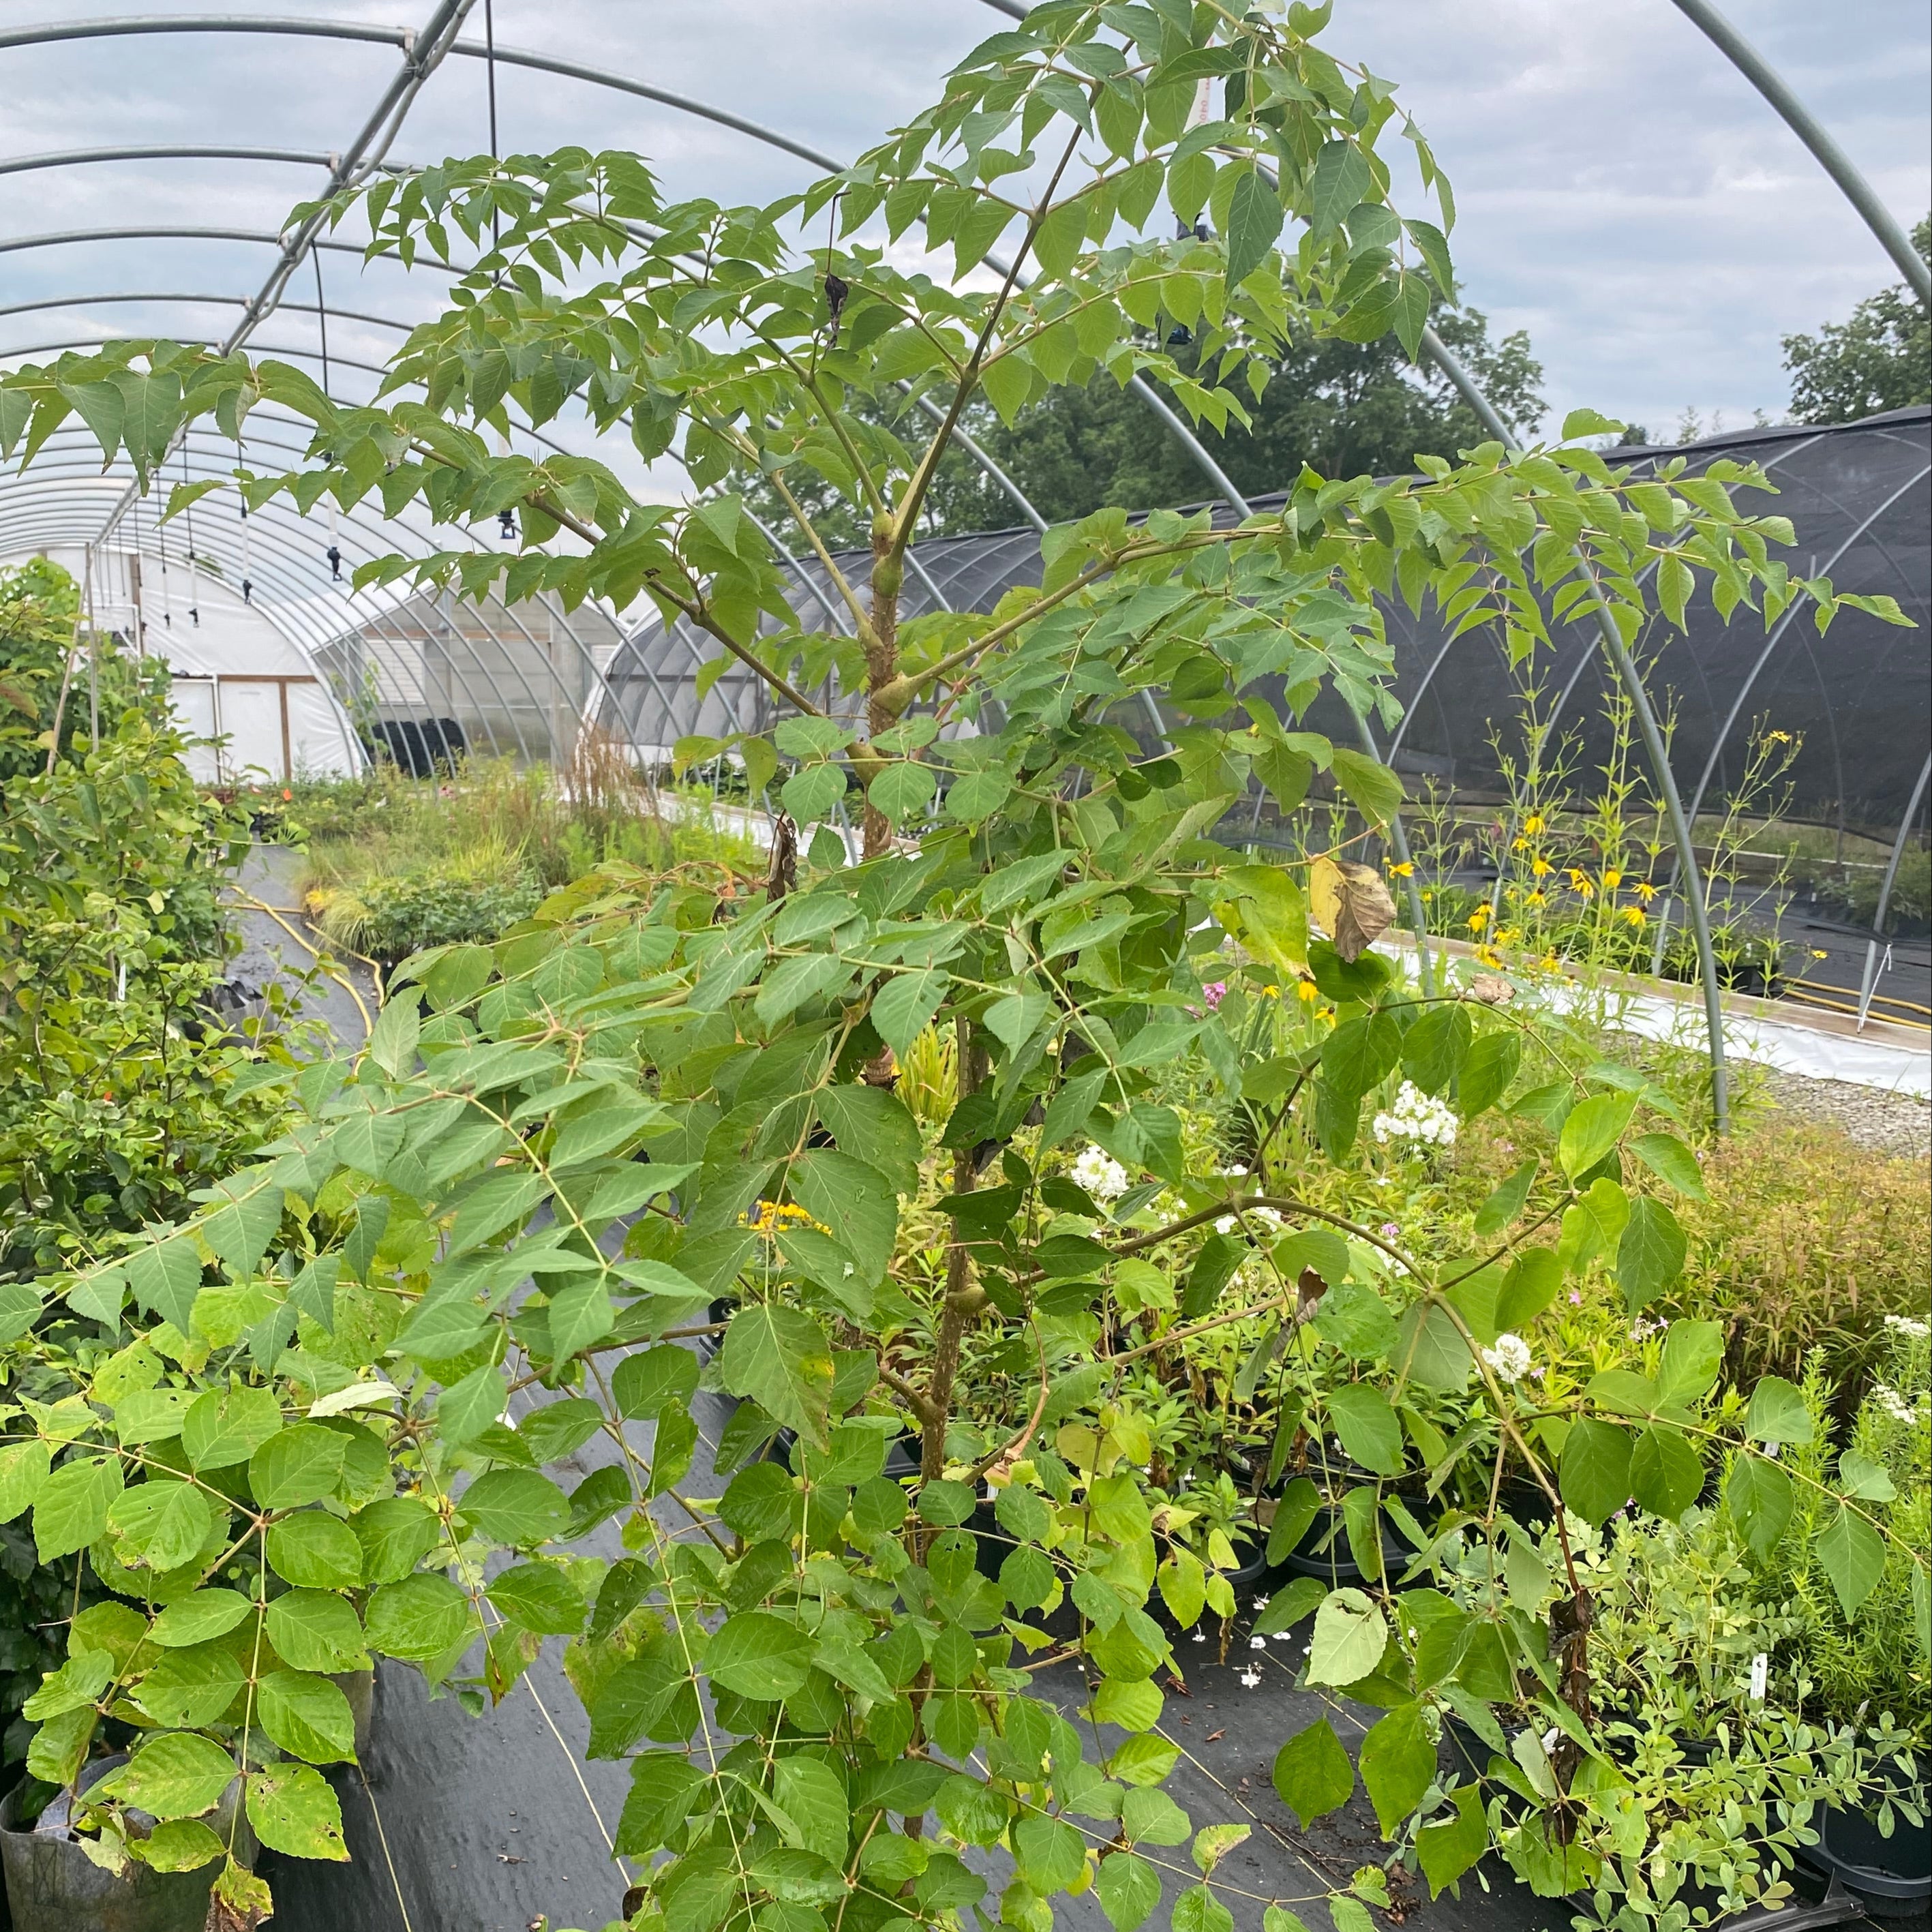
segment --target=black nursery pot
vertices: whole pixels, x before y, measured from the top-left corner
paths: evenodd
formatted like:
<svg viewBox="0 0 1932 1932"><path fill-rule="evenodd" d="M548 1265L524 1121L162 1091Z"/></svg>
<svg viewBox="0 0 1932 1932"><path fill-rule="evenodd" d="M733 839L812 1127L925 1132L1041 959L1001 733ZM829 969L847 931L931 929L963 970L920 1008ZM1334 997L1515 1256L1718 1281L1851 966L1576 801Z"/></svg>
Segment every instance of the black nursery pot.
<svg viewBox="0 0 1932 1932"><path fill-rule="evenodd" d="M118 1876L94 1865L77 1840L67 1832L38 1832L17 1815L22 1791L18 1786L0 1802L0 1854L12 1924L20 1932L203 1932L220 1860L188 1872L160 1873L132 1862ZM237 1776L207 1822L224 1843L235 1827L241 1786ZM89 1786L128 1761L122 1754L99 1760L84 1768L84 1786ZM252 1867L256 1846L244 1819L235 1839L238 1858Z"/></svg>
<svg viewBox="0 0 1932 1932"><path fill-rule="evenodd" d="M1331 1587L1359 1586L1370 1581L1354 1558L1340 1504L1324 1503L1317 1510L1307 1531L1296 1546L1273 1565L1268 1564L1263 1555L1257 1578L1277 1574L1307 1576L1328 1582ZM1377 1522L1385 1575L1398 1575L1416 1553L1396 1532L1384 1516L1378 1512ZM1372 1484L1376 1479L1364 1472L1361 1480Z"/></svg>
<svg viewBox="0 0 1932 1932"><path fill-rule="evenodd" d="M1922 1915L1932 1900L1932 1822L1916 1826L1896 1814L1889 1838L1880 1834L1875 1808L1871 1812L1828 1809L1817 1821L1819 1843L1799 1850L1800 1860L1828 1877L1836 1877L1859 1899L1868 1916L1876 1918L1906 1918ZM1911 1790L1915 1803L1923 1810L1928 1796L1923 1780ZM1906 1789L1895 1772L1892 1774L1894 1789Z"/></svg>

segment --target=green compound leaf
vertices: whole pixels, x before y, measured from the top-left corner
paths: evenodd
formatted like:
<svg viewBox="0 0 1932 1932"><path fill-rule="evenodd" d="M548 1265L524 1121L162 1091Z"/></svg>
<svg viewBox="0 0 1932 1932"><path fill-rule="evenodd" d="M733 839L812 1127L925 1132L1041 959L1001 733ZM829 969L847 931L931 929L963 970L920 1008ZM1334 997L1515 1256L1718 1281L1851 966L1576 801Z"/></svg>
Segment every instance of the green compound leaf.
<svg viewBox="0 0 1932 1932"><path fill-rule="evenodd" d="M421 1571L377 1589L370 1597L367 1611L367 1640L370 1648L382 1654L420 1663L440 1657L477 1631L476 1618L469 1598L444 1576Z"/></svg>
<svg viewBox="0 0 1932 1932"><path fill-rule="evenodd" d="M249 1460L250 1486L256 1502L266 1509L290 1509L320 1502L334 1491L340 1480L347 1444L344 1436L316 1423L304 1423L276 1432L254 1450Z"/></svg>
<svg viewBox="0 0 1932 1932"><path fill-rule="evenodd" d="M262 1843L272 1849L295 1857L346 1862L350 1856L343 1836L340 1808L334 1792L319 1772L305 1764L279 1763L249 1775L246 1789L246 1809L249 1821Z"/></svg>
<svg viewBox="0 0 1932 1932"><path fill-rule="evenodd" d="M1330 1390L1327 1398L1330 1417L1346 1452L1365 1468L1388 1478L1400 1474L1405 1461L1401 1424L1386 1399L1378 1390L1363 1384L1350 1384Z"/></svg>
<svg viewBox="0 0 1932 1932"><path fill-rule="evenodd" d="M795 1428L816 1448L826 1447L834 1367L830 1343L816 1322L798 1311L772 1304L760 1304L741 1310L732 1317L718 1361L718 1374L728 1392L754 1400L776 1420Z"/></svg>
<svg viewBox="0 0 1932 1932"><path fill-rule="evenodd" d="M1616 1424L1588 1418L1573 1423L1564 1439L1559 1468L1559 1489L1564 1504L1592 1524L1600 1526L1630 1498L1631 1442L1628 1431Z"/></svg>
<svg viewBox="0 0 1932 1932"><path fill-rule="evenodd" d="M1399 1826L1420 1802L1436 1772L1436 1750L1420 1701L1390 1711L1370 1729L1361 1749L1360 1766L1362 1780L1373 1804L1385 1838L1393 1838Z"/></svg>
<svg viewBox="0 0 1932 1932"><path fill-rule="evenodd" d="M1705 1471L1696 1451L1680 1431L1667 1425L1653 1424L1642 1430L1631 1454L1629 1467L1630 1493L1642 1507L1668 1520L1676 1521L1696 1499L1703 1485Z"/></svg>
<svg viewBox="0 0 1932 1932"><path fill-rule="evenodd" d="M1681 1275L1688 1251L1688 1238L1675 1216L1664 1204L1646 1195L1631 1198L1629 1216L1617 1245L1617 1276L1629 1312L1635 1313L1665 1292Z"/></svg>
<svg viewBox="0 0 1932 1932"><path fill-rule="evenodd" d="M227 1750L208 1738L194 1733L176 1731L154 1738L136 1750L128 1764L94 1787L102 1797L113 1796L163 1820L198 1816L212 1810L236 1775L236 1765Z"/></svg>
<svg viewBox="0 0 1932 1932"><path fill-rule="evenodd" d="M354 1760L354 1718L344 1693L326 1677L310 1673L285 1670L271 1672L262 1678L256 1688L256 1713L262 1727L275 1744L292 1756L314 1765Z"/></svg>
<svg viewBox="0 0 1932 1932"><path fill-rule="evenodd" d="M1804 1444L1814 1439L1814 1420L1802 1393L1787 1381L1774 1375L1761 1377L1754 1390L1745 1425L1745 1435L1754 1441L1775 1444Z"/></svg>
<svg viewBox="0 0 1932 1932"><path fill-rule="evenodd" d="M1488 1828L1479 1786L1465 1784L1451 1794L1454 1816L1433 1819L1420 1828L1416 1839L1417 1856L1434 1898L1474 1864L1488 1847Z"/></svg>
<svg viewBox="0 0 1932 1932"><path fill-rule="evenodd" d="M458 1498L458 1509L476 1533L506 1547L533 1547L560 1534L568 1526L570 1514L568 1500L556 1484L531 1469L494 1469L478 1478Z"/></svg>
<svg viewBox="0 0 1932 1932"><path fill-rule="evenodd" d="M178 1480L149 1480L122 1492L110 1508L110 1522L122 1541L122 1562L142 1565L156 1572L166 1572L185 1564L200 1550L214 1526L215 1512L206 1493L194 1484Z"/></svg>
<svg viewBox="0 0 1932 1932"><path fill-rule="evenodd" d="M1114 1932L1134 1932L1152 1913L1160 1902L1161 1888L1158 1872L1150 1863L1130 1851L1115 1850L1107 1852L1100 1861L1094 1887L1103 1911Z"/></svg>
<svg viewBox="0 0 1932 1932"><path fill-rule="evenodd" d="M796 1624L766 1612L753 1610L729 1617L712 1637L703 1658L705 1670L713 1682L741 1696L761 1700L782 1699L803 1688L812 1664L812 1639Z"/></svg>
<svg viewBox="0 0 1932 1932"><path fill-rule="evenodd" d="M1308 1666L1310 1682L1340 1687L1358 1682L1375 1670L1388 1645L1388 1630L1380 1610L1368 1595L1359 1589L1347 1587L1330 1592L1316 1612Z"/></svg>
<svg viewBox="0 0 1932 1932"><path fill-rule="evenodd" d="M1882 1578L1886 1563L1886 1544L1870 1524L1842 1504L1830 1525L1816 1540L1815 1555L1832 1582L1847 1619L1853 1618Z"/></svg>
<svg viewBox="0 0 1932 1932"><path fill-rule="evenodd" d="M344 1598L314 1589L291 1590L268 1603L266 1621L271 1642L284 1662L297 1669L330 1674L369 1666L370 1659L353 1607Z"/></svg>
<svg viewBox="0 0 1932 1932"><path fill-rule="evenodd" d="M306 1510L272 1524L266 1534L266 1552L271 1567L286 1581L296 1586L327 1589L355 1588L363 1582L363 1552L356 1530L341 1520L321 1510Z"/></svg>
<svg viewBox="0 0 1932 1932"><path fill-rule="evenodd" d="M34 1508L33 1523L38 1553L43 1564L80 1550L97 1540L106 1528L110 1508L121 1494L123 1480L121 1458L116 1456L81 1457L55 1470L40 1489Z"/></svg>
<svg viewBox="0 0 1932 1932"><path fill-rule="evenodd" d="M1306 1830L1315 1820L1343 1805L1354 1790L1354 1766L1326 1718L1301 1730L1283 1744L1276 1758L1272 1774L1274 1786L1282 1802L1296 1814L1301 1828Z"/></svg>
<svg viewBox="0 0 1932 1932"><path fill-rule="evenodd" d="M1566 1119L1558 1139L1558 1158L1565 1174L1574 1181L1598 1165L1618 1143L1634 1114L1637 1096L1627 1093L1614 1092L1594 1095L1579 1103Z"/></svg>
<svg viewBox="0 0 1932 1932"><path fill-rule="evenodd" d="M1736 1529L1760 1562L1768 1562L1789 1526L1793 1512L1793 1492L1789 1477L1776 1464L1756 1455L1740 1451L1733 1461L1726 1484L1726 1503Z"/></svg>

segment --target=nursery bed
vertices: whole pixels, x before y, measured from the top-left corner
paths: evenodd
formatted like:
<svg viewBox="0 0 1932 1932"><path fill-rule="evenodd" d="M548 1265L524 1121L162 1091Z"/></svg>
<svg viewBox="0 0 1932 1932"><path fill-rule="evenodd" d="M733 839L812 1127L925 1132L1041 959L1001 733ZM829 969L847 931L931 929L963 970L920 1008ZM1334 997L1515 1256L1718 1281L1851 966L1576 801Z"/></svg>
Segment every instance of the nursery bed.
<svg viewBox="0 0 1932 1932"><path fill-rule="evenodd" d="M383 1667L365 1765L336 1773L351 1862L330 1867L265 1858L277 1889L281 1932L404 1932L404 1927L524 1932L546 1912L553 1926L596 1932L618 1914L626 1880L609 1856L604 1829L614 1829L629 1783L626 1765L584 1758L587 1723L561 1668L561 1641L555 1639L502 1704L472 1719L452 1696L432 1697L414 1670ZM1256 1652L1246 1635L1253 1606L1245 1602L1224 1664L1208 1641L1178 1646L1185 1688L1170 1688L1163 1728L1184 1754L1164 1787L1196 1823L1249 1823L1252 1833L1222 1862L1216 1887L1240 1932L1260 1932L1268 1903L1290 1906L1314 1932L1332 1932L1324 1894L1387 1853L1364 1792L1304 1832L1272 1788L1272 1760L1285 1738L1326 1714L1347 1744L1357 1742L1374 1713L1293 1688L1301 1642L1279 1638ZM1432 1932L1568 1932L1569 1914L1560 1903L1538 1899L1492 1859L1436 1900L1418 1880L1391 1892L1394 1910L1375 1922ZM685 1492L715 1496L723 1486L709 1466L712 1448L734 1403L701 1392L692 1405L701 1440ZM1083 1698L1078 1671L1070 1664L1041 1672L1037 1690L1071 1716ZM1091 1895L1058 1900L1055 1918L1066 1932L1111 1932ZM617 1459L614 1448L598 1436L565 1461L566 1480ZM1160 1854L1168 1898L1196 1878L1183 1849ZM622 1553L614 1521L574 1546L610 1560ZM676 1504L662 1498L652 1507L668 1531L685 1526ZM638 1424L635 1446L648 1456L649 1424Z"/></svg>

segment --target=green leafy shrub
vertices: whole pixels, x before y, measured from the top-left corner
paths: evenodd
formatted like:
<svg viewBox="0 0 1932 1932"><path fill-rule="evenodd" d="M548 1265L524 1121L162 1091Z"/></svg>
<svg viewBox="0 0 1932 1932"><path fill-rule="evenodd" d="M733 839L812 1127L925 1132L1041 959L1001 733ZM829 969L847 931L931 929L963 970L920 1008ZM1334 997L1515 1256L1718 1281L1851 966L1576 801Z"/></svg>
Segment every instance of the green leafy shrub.
<svg viewBox="0 0 1932 1932"><path fill-rule="evenodd" d="M534 912L543 894L534 877L513 864L506 878L430 872L402 878L374 880L358 890L340 888L312 890L307 901L322 933L332 941L374 957L386 967L393 967L416 950L453 943L492 940Z"/></svg>
<svg viewBox="0 0 1932 1932"><path fill-rule="evenodd" d="M1724 1324L1730 1375L1743 1388L1766 1372L1796 1378L1812 1351L1823 1350L1827 1376L1858 1385L1888 1318L1923 1316L1932 1269L1932 1229L1925 1210L1928 1172L1925 1160L1895 1156L1854 1146L1838 1126L1773 1117L1708 1150L1702 1168L1707 1198L1687 1203L1683 1211L1690 1256L1676 1305L1685 1313Z"/></svg>
<svg viewBox="0 0 1932 1932"><path fill-rule="evenodd" d="M274 1082L292 1065L289 1042L232 1030L210 1004L229 956L219 896L229 868L248 838L245 822L196 791L158 685L102 647L102 689L126 697L127 709L103 717L100 746L68 734L68 753L17 772L0 787L0 1281L56 1265L110 1232L166 1216L274 1130L281 1104ZM45 620L72 634L72 610L58 602L43 606Z"/></svg>
<svg viewBox="0 0 1932 1932"><path fill-rule="evenodd" d="M1246 419L1236 377L1302 327L1414 353L1450 283L1440 228L1387 207L1378 137L1396 124L1384 83L1314 46L1322 16L1177 8L1040 9L970 55L913 127L798 199L761 210L666 204L634 157L482 158L382 179L338 211L365 215L376 254L493 245L398 359L392 393L411 400L349 408L303 374L176 346L118 344L0 379L0 442L112 375L164 440L184 422L267 398L316 424L307 472L245 482L462 525L514 506L521 546L377 560L357 573L515 600L648 596L762 680L779 722L686 741L687 766L734 760L803 830L755 892L729 867L613 866L558 890L524 931L405 962L365 1053L308 1070L286 1136L197 1208L37 1283L1 1446L0 1514L29 1514L40 1554L84 1550L112 1594L72 1626L68 1661L36 1696L38 1774L71 1780L110 1712L136 1708L153 1726L92 1814L103 1860L153 1858L126 1811L163 1817L169 1856L221 1867L224 1896L258 1914L270 1902L199 1820L237 1778L265 1842L310 1857L344 1856L335 1799L320 1772L354 1750L334 1675L376 1654L476 1699L507 1695L548 1637L564 1642L589 1751L627 1762L616 1848L639 1862L638 1928L952 1924L987 1897L980 1852L1012 1879L997 1902L1018 1932L1089 1890L1124 1932L1160 1903L1160 1851L1188 1843L1198 1880L1172 1902L1181 1932L1228 1932L1218 1872L1246 1828L1196 1822L1161 1789L1179 1753L1160 1733L1178 1633L1238 1609L1236 1501L1291 1550L1329 1510L1362 1580L1300 1578L1269 1600L1264 1631L1310 1628L1300 1681L1380 1711L1353 1760L1324 1718L1286 1742L1275 1780L1305 1821L1366 1786L1392 1858L1456 1884L1493 1844L1538 1838L1537 1883L1613 1849L1631 1790L1591 1702L1588 1600L1570 1513L1596 1528L1631 1502L1671 1522L1695 1506L1720 1444L1725 1508L1747 1521L1791 1418L1720 1389L1722 1337L1678 1322L1652 1352L1552 1396L1534 1372L1544 1321L1570 1283L1608 1278L1641 1311L1674 1287L1686 1254L1672 1200L1700 1186L1640 1076L1534 1047L1539 1024L1460 979L1420 995L1370 951L1388 896L1366 869L1324 849L1294 868L1240 862L1201 836L1257 778L1292 809L1319 774L1388 830L1400 783L1372 757L1300 728L1323 688L1393 717L1377 592L1445 602L1530 654L1591 599L1611 635L1712 580L1774 620L1848 600L1769 564L1788 530L1741 511L1740 469L1634 481L1581 440L1613 426L1576 413L1558 444L1521 455L1480 446L1416 478L1324 482L1310 473L1268 514L1218 528L1208 514L1114 512L1048 532L1041 578L990 612L900 620L907 552L959 411L974 395L1011 417L1038 388L1145 373L1216 426ZM1514 1100L1547 1150L1495 1190L1453 1247L1331 1204L1391 1177L1364 1172L1376 1111L1405 1080L1460 1123ZM852 497L873 532L866 581L835 584L849 622L808 632L786 599L778 550L722 485L808 469ZM1258 1480L1186 1486L1138 1365L1226 1328L1252 1338L1231 1387L1245 1406L1265 1384L1275 1426L1227 1446ZM640 502L595 458L499 452L505 410L542 424L578 395L648 460L676 448L699 494L687 506ZM1506 1579L1529 1515L1512 1474L1546 1505L1558 1540L1544 1616L1464 1606L1436 1586L1453 1537ZM1444 1776L1444 1713L1510 1711L1556 1735L1513 1814L1478 1779ZM954 280L903 274L867 245L794 254L789 237L820 214L850 236L877 212L954 243ZM954 1041L953 1105L931 1136L891 1088L928 1027ZM688 1494L700 1374L734 1399L715 1502ZM1198 1124L1255 1109L1252 1159L1238 1172ZM1070 1717L1030 1666L1057 1646L1078 1661ZM602 1431L619 1459L565 1488L564 1459ZM858 863L835 828L855 783L866 796ZM1384 1876L1372 1867L1334 1902L1358 1924ZM1004 231L1028 278L974 277ZM861 395L918 439L872 433L844 400ZM580 1540L619 1519L622 1555L593 1560ZM1184 368L1161 346L1178 323L1199 345ZM1122 723L1164 706L1152 750Z"/></svg>

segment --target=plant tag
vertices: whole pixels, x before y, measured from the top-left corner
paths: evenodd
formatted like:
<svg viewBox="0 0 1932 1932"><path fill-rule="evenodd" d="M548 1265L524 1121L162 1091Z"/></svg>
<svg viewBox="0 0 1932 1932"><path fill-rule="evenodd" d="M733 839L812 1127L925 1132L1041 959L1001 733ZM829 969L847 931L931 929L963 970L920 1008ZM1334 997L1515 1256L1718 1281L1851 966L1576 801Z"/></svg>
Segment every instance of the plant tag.
<svg viewBox="0 0 1932 1932"><path fill-rule="evenodd" d="M1768 1654L1761 1652L1754 1654L1751 1663L1750 1682L1750 1696L1754 1701L1762 1702L1766 1697L1768 1684Z"/></svg>
<svg viewBox="0 0 1932 1932"><path fill-rule="evenodd" d="M1195 98L1188 118L1187 127L1190 129L1204 124L1212 118L1212 77L1204 77L1198 82Z"/></svg>

